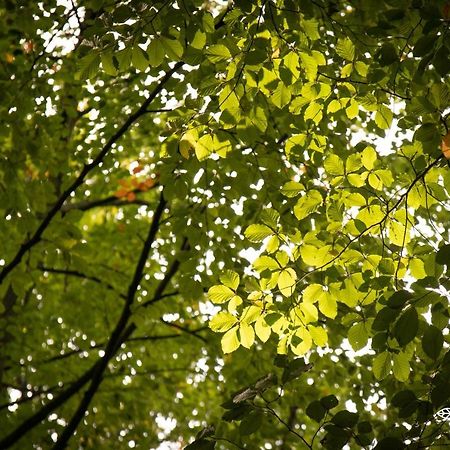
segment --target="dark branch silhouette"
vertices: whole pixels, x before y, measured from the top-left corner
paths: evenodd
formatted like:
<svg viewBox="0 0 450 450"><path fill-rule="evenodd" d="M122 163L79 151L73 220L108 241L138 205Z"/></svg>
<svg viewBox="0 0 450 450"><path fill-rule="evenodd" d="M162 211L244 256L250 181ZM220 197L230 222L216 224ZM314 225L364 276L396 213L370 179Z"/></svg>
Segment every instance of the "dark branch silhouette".
<svg viewBox="0 0 450 450"><path fill-rule="evenodd" d="M18 251L11 261L4 266L0 273L0 285L6 277L21 261L24 255L40 241L43 234L55 216L61 209L66 201L76 189L84 183L86 176L102 162L113 146L128 130L146 111L148 107L161 91L166 83L172 76L184 63L178 61L162 78L147 98L137 110L132 114L128 118L119 129L108 141L94 160L90 163L86 164L78 176L59 198L47 214L35 232L29 239L22 243Z"/></svg>

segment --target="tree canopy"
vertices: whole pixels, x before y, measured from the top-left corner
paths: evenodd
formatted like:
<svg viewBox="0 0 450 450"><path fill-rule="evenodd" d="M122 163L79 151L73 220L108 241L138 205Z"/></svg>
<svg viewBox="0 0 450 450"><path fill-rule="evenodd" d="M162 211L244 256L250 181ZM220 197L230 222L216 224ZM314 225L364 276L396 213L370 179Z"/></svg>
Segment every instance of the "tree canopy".
<svg viewBox="0 0 450 450"><path fill-rule="evenodd" d="M73 449L123 448L256 449L395 449L448 448L450 441L450 278L450 37L450 3L443 0L231 0L170 0L158 1L130 0L0 1L0 176L1 240L0 263L0 448Z"/></svg>

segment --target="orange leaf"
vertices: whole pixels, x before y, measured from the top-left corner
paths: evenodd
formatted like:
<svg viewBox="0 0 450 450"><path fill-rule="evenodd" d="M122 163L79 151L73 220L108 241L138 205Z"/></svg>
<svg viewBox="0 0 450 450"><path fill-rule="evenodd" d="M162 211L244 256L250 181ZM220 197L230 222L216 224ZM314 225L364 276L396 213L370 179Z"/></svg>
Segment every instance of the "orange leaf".
<svg viewBox="0 0 450 450"><path fill-rule="evenodd" d="M134 174L136 174L140 172L144 169L143 166L139 165L133 169L132 172Z"/></svg>
<svg viewBox="0 0 450 450"><path fill-rule="evenodd" d="M122 198L128 195L128 190L124 188L121 189L120 189L114 193L114 196L118 198Z"/></svg>
<svg viewBox="0 0 450 450"><path fill-rule="evenodd" d="M445 20L448 20L450 17L450 3L446 3L443 8L443 16Z"/></svg>
<svg viewBox="0 0 450 450"><path fill-rule="evenodd" d="M136 198L136 196L134 192L129 192L127 195L127 200L131 202L135 200Z"/></svg>
<svg viewBox="0 0 450 450"><path fill-rule="evenodd" d="M450 160L450 132L448 132L446 136L444 136L441 142L441 149L444 156L447 160Z"/></svg>
<svg viewBox="0 0 450 450"><path fill-rule="evenodd" d="M128 180L124 179L119 179L121 180L118 180L119 185L120 185L125 188L125 187L129 187L129 185L130 185Z"/></svg>
<svg viewBox="0 0 450 450"><path fill-rule="evenodd" d="M132 178L131 181L131 185L135 188L137 188L139 186L139 182L136 178Z"/></svg>
<svg viewBox="0 0 450 450"><path fill-rule="evenodd" d="M31 53L34 49L34 43L31 41L26 41L23 45L23 49L26 54Z"/></svg>
<svg viewBox="0 0 450 450"><path fill-rule="evenodd" d="M156 181L154 178L148 178L140 183L139 184L139 189L142 191L146 191L155 185Z"/></svg>

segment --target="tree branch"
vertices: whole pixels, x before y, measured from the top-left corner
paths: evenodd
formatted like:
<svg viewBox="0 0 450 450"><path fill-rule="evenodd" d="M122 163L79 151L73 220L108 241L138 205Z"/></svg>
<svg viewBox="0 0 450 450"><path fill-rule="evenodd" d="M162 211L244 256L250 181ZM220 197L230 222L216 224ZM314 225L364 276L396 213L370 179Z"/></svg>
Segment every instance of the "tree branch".
<svg viewBox="0 0 450 450"><path fill-rule="evenodd" d="M39 264L38 269L44 272L48 272L50 273L69 276L73 276L79 278L85 279L100 284L104 286L108 289L117 292L117 290L110 284L103 281L95 276L90 276L76 270L52 268L41 265ZM119 293L119 297L125 298L124 294Z"/></svg>
<svg viewBox="0 0 450 450"><path fill-rule="evenodd" d="M127 298L120 317L109 339L105 349L103 357L99 360L93 373L90 385L84 394L82 399L77 409L54 446L53 450L60 450L65 448L69 440L76 430L80 422L84 416L91 402L101 383L104 372L110 360L120 346L128 337L133 332L135 328L124 330L132 313L131 306L133 302L140 282L142 278L146 262L155 239L159 227L159 223L165 208L166 202L161 191L159 202L154 214L152 222L138 261L133 278L129 286L128 291Z"/></svg>
<svg viewBox="0 0 450 450"><path fill-rule="evenodd" d="M13 445L27 433L38 425L53 411L62 405L81 389L93 377L94 372L98 372L98 368L100 364L104 359L106 351L103 359L98 360L95 364L67 389L60 394L43 407L32 416L26 420L0 442L0 448L6 449ZM177 259L172 266L171 270L167 271L164 279L160 281L151 300L144 306L147 306L173 294L173 293L164 294L163 292L172 278L179 266ZM134 323L130 323L120 336L109 357L110 360L123 343L127 341L137 327ZM181 249L188 249L187 239L184 239Z"/></svg>
<svg viewBox="0 0 450 450"><path fill-rule="evenodd" d="M184 63L180 61L162 77L158 84L138 109L132 114L128 118L119 129L108 141L94 160L90 163L85 165L81 172L78 176L59 198L47 214L31 238L22 243L18 251L11 261L3 267L0 273L0 285L6 277L21 261L24 255L41 240L42 235L50 224L55 215L59 212L66 201L77 188L83 184L87 175L102 162L113 146L146 111L148 107L161 91L165 85L172 76Z"/></svg>
<svg viewBox="0 0 450 450"><path fill-rule="evenodd" d="M85 211L98 207L105 206L118 206L139 205L150 206L150 203L144 200L136 199L131 201L125 200L120 199L115 196L108 196L106 198L88 201L89 200L82 201L75 203L71 203L64 205L61 209L61 213L66 213L72 210L76 210ZM133 193L142 192L138 189L131 191Z"/></svg>

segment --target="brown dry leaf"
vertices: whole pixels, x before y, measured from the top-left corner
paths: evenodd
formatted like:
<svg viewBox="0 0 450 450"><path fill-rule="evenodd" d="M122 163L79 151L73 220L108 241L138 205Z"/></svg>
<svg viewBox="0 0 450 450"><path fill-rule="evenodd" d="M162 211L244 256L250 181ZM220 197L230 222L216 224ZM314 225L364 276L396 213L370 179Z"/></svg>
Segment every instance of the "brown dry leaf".
<svg viewBox="0 0 450 450"><path fill-rule="evenodd" d="M441 149L444 156L447 160L450 160L450 132L448 132L446 136L444 136L441 142Z"/></svg>

